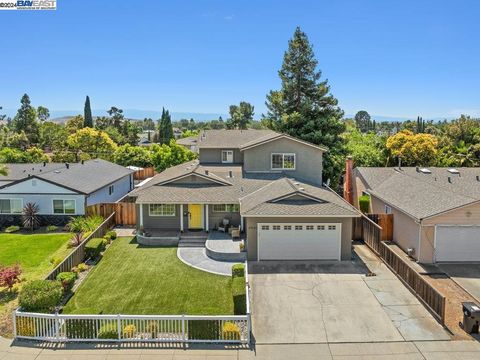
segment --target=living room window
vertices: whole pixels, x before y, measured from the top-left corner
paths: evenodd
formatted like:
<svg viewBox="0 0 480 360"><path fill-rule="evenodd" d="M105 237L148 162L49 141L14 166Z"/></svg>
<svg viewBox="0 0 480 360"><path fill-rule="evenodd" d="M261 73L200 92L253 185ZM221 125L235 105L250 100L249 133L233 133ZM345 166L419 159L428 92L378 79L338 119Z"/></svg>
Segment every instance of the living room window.
<svg viewBox="0 0 480 360"><path fill-rule="evenodd" d="M272 153L271 156L271 169L274 170L295 170L296 165L295 161L296 157L294 153Z"/></svg>
<svg viewBox="0 0 480 360"><path fill-rule="evenodd" d="M175 216L175 204L150 204L149 207L149 216Z"/></svg>
<svg viewBox="0 0 480 360"><path fill-rule="evenodd" d="M53 201L53 213L56 214L75 214L76 203L75 200L55 199Z"/></svg>
<svg viewBox="0 0 480 360"><path fill-rule="evenodd" d="M21 199L0 199L0 214L21 214L23 209L23 200Z"/></svg>
<svg viewBox="0 0 480 360"><path fill-rule="evenodd" d="M233 151L231 150L222 150L222 152L221 159L222 163L233 163Z"/></svg>
<svg viewBox="0 0 480 360"><path fill-rule="evenodd" d="M239 204L214 204L213 207L213 212L239 212Z"/></svg>

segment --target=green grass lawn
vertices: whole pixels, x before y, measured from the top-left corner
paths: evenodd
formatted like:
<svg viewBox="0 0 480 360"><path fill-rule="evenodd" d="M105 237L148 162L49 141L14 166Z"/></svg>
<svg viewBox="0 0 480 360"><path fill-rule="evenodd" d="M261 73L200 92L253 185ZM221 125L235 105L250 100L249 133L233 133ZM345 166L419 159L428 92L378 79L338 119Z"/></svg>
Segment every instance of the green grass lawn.
<svg viewBox="0 0 480 360"><path fill-rule="evenodd" d="M64 309L64 313L143 314L181 314L226 315L233 314L233 303L231 289L231 278L204 272L185 265L176 257L177 247L143 247L130 238L119 238L113 242L98 265L88 275Z"/></svg>

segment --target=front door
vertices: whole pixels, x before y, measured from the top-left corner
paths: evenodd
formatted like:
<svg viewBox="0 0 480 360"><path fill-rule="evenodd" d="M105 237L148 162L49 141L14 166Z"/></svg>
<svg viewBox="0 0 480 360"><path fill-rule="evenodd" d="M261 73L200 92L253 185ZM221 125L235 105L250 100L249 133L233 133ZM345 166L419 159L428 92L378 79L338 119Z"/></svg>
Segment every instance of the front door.
<svg viewBox="0 0 480 360"><path fill-rule="evenodd" d="M202 205L198 204L189 204L188 206L189 218L189 226L187 226L191 229L199 229L203 228L203 226Z"/></svg>

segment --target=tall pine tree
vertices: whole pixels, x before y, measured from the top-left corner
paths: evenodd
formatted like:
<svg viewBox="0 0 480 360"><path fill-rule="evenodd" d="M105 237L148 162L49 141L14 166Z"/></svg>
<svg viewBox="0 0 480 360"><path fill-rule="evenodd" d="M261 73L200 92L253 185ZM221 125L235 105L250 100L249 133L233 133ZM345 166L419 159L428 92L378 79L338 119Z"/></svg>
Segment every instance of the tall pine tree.
<svg viewBox="0 0 480 360"><path fill-rule="evenodd" d="M342 120L343 112L338 106L338 101L330 92L330 88L326 80L321 80L321 71L317 70L317 61L306 34L297 27L285 53L282 67L279 72L282 84L281 90L272 91L268 94L266 104L268 111L263 120L270 128L318 145L326 146L328 150L324 157L323 176L324 181L330 178L333 188L338 185L343 166L344 151L344 143L340 136L345 129Z"/></svg>
<svg viewBox="0 0 480 360"><path fill-rule="evenodd" d="M162 144L169 144L170 140L174 138L173 127L171 120L171 117L168 110L165 110L165 108L162 108L162 114L160 119L158 123L159 137L159 142Z"/></svg>
<svg viewBox="0 0 480 360"><path fill-rule="evenodd" d="M84 127L88 127L93 128L93 121L91 109L90 100L88 95L87 94L84 108Z"/></svg>
<svg viewBox="0 0 480 360"><path fill-rule="evenodd" d="M28 95L24 94L21 99L21 106L18 110L16 115L13 121L14 130L19 133L23 131L27 137L30 144L38 142L39 130L39 125L37 121L36 109L31 105L30 99Z"/></svg>

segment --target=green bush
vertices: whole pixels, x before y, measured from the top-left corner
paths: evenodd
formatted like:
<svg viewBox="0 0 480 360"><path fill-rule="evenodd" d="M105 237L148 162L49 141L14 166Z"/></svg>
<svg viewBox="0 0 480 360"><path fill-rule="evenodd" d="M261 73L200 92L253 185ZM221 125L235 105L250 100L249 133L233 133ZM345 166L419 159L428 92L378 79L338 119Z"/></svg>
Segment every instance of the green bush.
<svg viewBox="0 0 480 360"><path fill-rule="evenodd" d="M244 277L234 277L232 280L232 292L234 307L234 315L246 315L246 283Z"/></svg>
<svg viewBox="0 0 480 360"><path fill-rule="evenodd" d="M214 320L188 320L188 339L197 340L218 340L221 333L220 325L218 321Z"/></svg>
<svg viewBox="0 0 480 360"><path fill-rule="evenodd" d="M102 238L94 238L90 240L89 240L85 247L85 256L88 260L88 258L94 259L97 258L104 249L105 247L103 241L105 240Z"/></svg>
<svg viewBox="0 0 480 360"><path fill-rule="evenodd" d="M78 273L83 272L87 270L88 270L89 266L84 263L81 263L76 266L77 267L72 268L72 272Z"/></svg>
<svg viewBox="0 0 480 360"><path fill-rule="evenodd" d="M72 289L76 279L77 279L77 273L73 272L62 272L57 275L56 280L61 282L62 285L65 293L69 292Z"/></svg>
<svg viewBox="0 0 480 360"><path fill-rule="evenodd" d="M72 217L67 225L69 231L76 232L81 232L85 233L94 231L102 224L103 220L102 216L96 215L85 217L77 216L79 217Z"/></svg>
<svg viewBox="0 0 480 360"><path fill-rule="evenodd" d="M368 195L363 195L359 197L359 204L360 210L364 213L368 213L370 210L370 196Z"/></svg>
<svg viewBox="0 0 480 360"><path fill-rule="evenodd" d="M44 280L34 280L24 285L19 294L19 304L23 311L44 312L48 312L54 310L62 298L63 292L62 284L58 281Z"/></svg>
<svg viewBox="0 0 480 360"><path fill-rule="evenodd" d="M7 227L5 230L6 233L11 233L16 232L20 230L20 227L19 226L15 226L14 225Z"/></svg>
<svg viewBox="0 0 480 360"><path fill-rule="evenodd" d="M245 265L243 264L236 264L232 266L232 277L244 277L245 275Z"/></svg>
<svg viewBox="0 0 480 360"><path fill-rule="evenodd" d="M54 225L49 225L46 227L46 231L49 232L53 232L57 231L58 227Z"/></svg>
<svg viewBox="0 0 480 360"><path fill-rule="evenodd" d="M65 319L65 328L66 334L69 339L95 339L97 336L97 332L96 321L91 319Z"/></svg>
<svg viewBox="0 0 480 360"><path fill-rule="evenodd" d="M54 268L59 265L62 261L62 259L57 257L51 257L49 261L53 268Z"/></svg>
<svg viewBox="0 0 480 360"><path fill-rule="evenodd" d="M98 334L98 338L101 339L118 339L118 329L116 324L111 323L109 324L103 325L99 330Z"/></svg>
<svg viewBox="0 0 480 360"><path fill-rule="evenodd" d="M117 234L116 232L112 230L112 231L107 232L104 237L105 238L111 240L115 240L117 238Z"/></svg>

